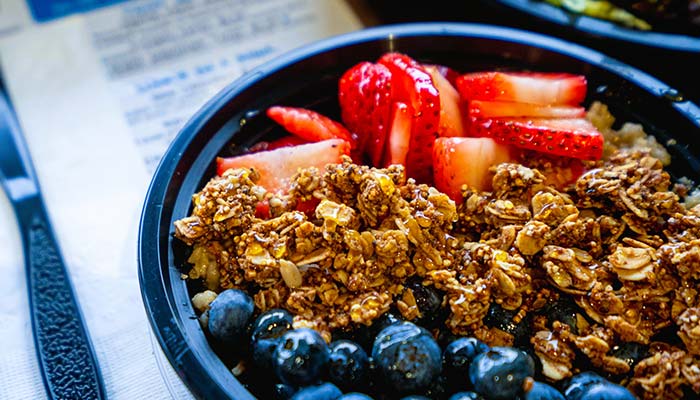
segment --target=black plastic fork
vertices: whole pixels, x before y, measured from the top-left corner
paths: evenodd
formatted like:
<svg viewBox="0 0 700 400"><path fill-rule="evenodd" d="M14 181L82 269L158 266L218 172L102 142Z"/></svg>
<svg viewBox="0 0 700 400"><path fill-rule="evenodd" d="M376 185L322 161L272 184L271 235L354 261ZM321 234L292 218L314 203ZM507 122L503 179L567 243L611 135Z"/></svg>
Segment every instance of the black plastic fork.
<svg viewBox="0 0 700 400"><path fill-rule="evenodd" d="M20 229L23 246L31 317L35 346L47 394L50 399L106 399L104 387L96 358L62 257L50 223L29 154L13 109L0 82L0 182L12 203Z"/></svg>

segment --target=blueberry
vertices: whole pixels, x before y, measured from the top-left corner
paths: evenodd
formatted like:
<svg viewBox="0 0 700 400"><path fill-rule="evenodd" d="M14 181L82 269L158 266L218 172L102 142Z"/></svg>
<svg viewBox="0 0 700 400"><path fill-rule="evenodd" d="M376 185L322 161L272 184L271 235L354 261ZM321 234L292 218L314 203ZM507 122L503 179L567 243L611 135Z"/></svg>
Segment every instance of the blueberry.
<svg viewBox="0 0 700 400"><path fill-rule="evenodd" d="M401 398L401 400L431 400L427 397L422 395L411 395Z"/></svg>
<svg viewBox="0 0 700 400"><path fill-rule="evenodd" d="M335 400L342 396L342 393L340 389L331 383L323 383L319 385L305 387L294 394L290 400Z"/></svg>
<svg viewBox="0 0 700 400"><path fill-rule="evenodd" d="M253 324L251 336L252 358L255 365L262 369L271 367L273 354L278 343L278 339L286 332L292 329L292 323L293 317L288 311L280 309L272 309L260 314Z"/></svg>
<svg viewBox="0 0 700 400"><path fill-rule="evenodd" d="M649 352L647 346L638 343L632 342L626 342L618 346L614 347L611 353L613 356L623 360L630 366L630 372L637 363L648 356Z"/></svg>
<svg viewBox="0 0 700 400"><path fill-rule="evenodd" d="M432 286L425 286L420 281L412 280L406 284L406 288L411 290L416 301L416 304L422 316L415 322L418 324L424 326L433 326L444 318L446 313L444 311L442 307L442 302L444 295L442 292Z"/></svg>
<svg viewBox="0 0 700 400"><path fill-rule="evenodd" d="M291 385L279 383L274 385L273 390L273 400L288 400L297 392L297 388Z"/></svg>
<svg viewBox="0 0 700 400"><path fill-rule="evenodd" d="M389 326L381 331L376 337L372 351L372 355L377 371L390 388L398 392L417 392L428 388L431 383L441 373L441 350L432 336L427 330L409 322L400 322Z"/></svg>
<svg viewBox="0 0 700 400"><path fill-rule="evenodd" d="M512 399L522 392L523 383L525 379L534 375L534 361L523 351L507 347L494 347L488 351L477 355L472 362L469 371L469 378L476 391L489 399L496 400Z"/></svg>
<svg viewBox="0 0 700 400"><path fill-rule="evenodd" d="M229 289L220 293L211 304L209 311L208 327L209 331L213 337L224 342L231 343L236 343L243 339L248 323L252 316L254 307L252 298L240 290L233 289Z"/></svg>
<svg viewBox="0 0 700 400"><path fill-rule="evenodd" d="M251 338L253 341L263 338L278 338L284 333L292 328L293 317L292 314L285 310L281 309L271 309L259 315L252 325L251 334Z"/></svg>
<svg viewBox="0 0 700 400"><path fill-rule="evenodd" d="M387 312L382 315L374 321L370 327L370 331L373 337L375 337L383 330L391 325L399 323L404 320L397 314L391 312Z"/></svg>
<svg viewBox="0 0 700 400"><path fill-rule="evenodd" d="M625 388L617 384L613 384L597 374L592 372L583 372L571 378L564 394L567 400L633 400L637 398Z"/></svg>
<svg viewBox="0 0 700 400"><path fill-rule="evenodd" d="M593 372L583 372L572 377L569 382L564 391L564 394L567 400L580 400L587 389L587 387L593 384L607 381L603 377Z"/></svg>
<svg viewBox="0 0 700 400"><path fill-rule="evenodd" d="M369 396L365 394L356 392L349 392L351 393L347 393L342 396L337 399L339 400L374 400Z"/></svg>
<svg viewBox="0 0 700 400"><path fill-rule="evenodd" d="M449 397L449 400L485 400L482 396L475 392L467 391L469 392L460 392L456 393Z"/></svg>
<svg viewBox="0 0 700 400"><path fill-rule="evenodd" d="M629 390L622 386L606 381L589 384L577 399L580 400L636 400L636 398Z"/></svg>
<svg viewBox="0 0 700 400"><path fill-rule="evenodd" d="M535 381L529 391L526 392L524 396L522 396L522 400L565 400L564 396L557 390L553 387L545 383Z"/></svg>
<svg viewBox="0 0 700 400"><path fill-rule="evenodd" d="M344 390L354 389L358 389L365 386L369 364L369 360L367 354L359 345L354 342L346 340L339 340L330 344L330 351L328 372L329 380Z"/></svg>
<svg viewBox="0 0 700 400"><path fill-rule="evenodd" d="M530 314L526 314L524 318L516 322L515 318L518 313L518 310L507 310L498 304L493 302L483 321L488 327L497 328L502 330L514 336L514 344L517 346L526 346L529 344L530 336Z"/></svg>
<svg viewBox="0 0 700 400"><path fill-rule="evenodd" d="M401 322L402 320L398 315L392 312L386 312L377 319L373 321L372 325L368 326L363 325L350 334L341 334L334 336L334 340L339 339L350 339L355 341L368 351L371 351L374 340L380 331L389 326L395 323Z"/></svg>
<svg viewBox="0 0 700 400"><path fill-rule="evenodd" d="M448 345L443 354L443 362L444 374L447 378L451 386L460 389L464 389L468 388L468 384L469 368L472 361L477 355L489 350L489 346L475 338L459 338Z"/></svg>
<svg viewBox="0 0 700 400"><path fill-rule="evenodd" d="M569 296L561 295L559 299L556 301L549 303L543 308L541 313L546 316L550 322L558 321L569 326L574 334L578 334L578 314L584 315L573 299Z"/></svg>
<svg viewBox="0 0 700 400"><path fill-rule="evenodd" d="M273 355L273 368L279 379L284 383L301 386L315 383L327 366L329 357L329 349L322 337L314 330L307 328L300 328L288 331L282 335Z"/></svg>
<svg viewBox="0 0 700 400"><path fill-rule="evenodd" d="M536 353L533 348L529 347L525 348L518 348L523 351L530 356L534 363L535 369L535 373L533 378L540 380L546 379L542 372L543 368L542 363L539 357Z"/></svg>

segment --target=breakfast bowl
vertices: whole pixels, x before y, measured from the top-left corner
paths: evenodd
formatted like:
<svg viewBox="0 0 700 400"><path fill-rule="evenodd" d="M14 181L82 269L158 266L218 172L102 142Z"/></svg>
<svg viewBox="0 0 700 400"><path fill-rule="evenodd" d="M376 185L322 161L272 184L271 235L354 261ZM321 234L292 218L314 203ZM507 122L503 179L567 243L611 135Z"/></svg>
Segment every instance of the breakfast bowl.
<svg viewBox="0 0 700 400"><path fill-rule="evenodd" d="M189 215L193 206L193 197L217 171L216 158L239 154L258 142L278 137L282 132L264 113L268 107L281 104L313 109L339 121L338 80L347 69L362 61L374 61L386 52L402 52L422 62L444 65L461 72L501 69L561 72L585 75L589 88L585 103L604 102L619 121L632 121L642 124L645 130L666 146L672 160L667 170L675 180L684 177L685 182L700 181L700 142L696 139L700 131L700 110L696 105L673 96L672 89L649 75L600 53L556 39L513 29L484 25L428 23L380 27L351 33L309 45L275 59L248 73L225 88L201 108L185 125L164 156L154 176L145 201L139 232L138 259L142 296L155 336L173 368L197 398L255 399L244 380L235 379L229 354L242 349L228 349L211 341L190 299L204 288L197 280L185 279L190 268L187 260L191 252L188 246L174 237L176 221ZM273 381L267 372L263 378L271 386Z"/></svg>

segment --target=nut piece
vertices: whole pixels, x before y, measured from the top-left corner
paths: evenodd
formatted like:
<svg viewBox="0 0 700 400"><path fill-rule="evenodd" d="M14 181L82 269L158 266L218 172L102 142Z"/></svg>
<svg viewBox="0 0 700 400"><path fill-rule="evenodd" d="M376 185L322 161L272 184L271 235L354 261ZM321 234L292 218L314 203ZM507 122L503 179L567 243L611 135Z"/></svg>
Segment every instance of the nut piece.
<svg viewBox="0 0 700 400"><path fill-rule="evenodd" d="M216 293L210 290L206 290L206 291L195 294L195 295L192 299L193 306L201 313L202 313L209 309L211 302L218 297Z"/></svg>
<svg viewBox="0 0 700 400"><path fill-rule="evenodd" d="M280 273L287 287L292 288L299 288L302 284L302 277L297 265L287 260L281 259L280 258L279 263Z"/></svg>
<svg viewBox="0 0 700 400"><path fill-rule="evenodd" d="M646 248L640 248L619 246L608 258L615 272L618 276L620 280L627 281L638 281L653 279L653 267L651 250Z"/></svg>

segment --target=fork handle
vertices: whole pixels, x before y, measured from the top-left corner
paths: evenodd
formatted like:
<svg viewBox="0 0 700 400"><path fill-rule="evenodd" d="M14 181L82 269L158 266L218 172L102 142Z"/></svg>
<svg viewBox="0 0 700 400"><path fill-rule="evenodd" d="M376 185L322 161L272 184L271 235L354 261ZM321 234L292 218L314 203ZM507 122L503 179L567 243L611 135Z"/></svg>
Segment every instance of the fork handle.
<svg viewBox="0 0 700 400"><path fill-rule="evenodd" d="M41 197L37 195L24 201L23 207L16 207L24 248L31 317L36 349L47 394L52 399L106 399L101 376L93 349L62 258Z"/></svg>

